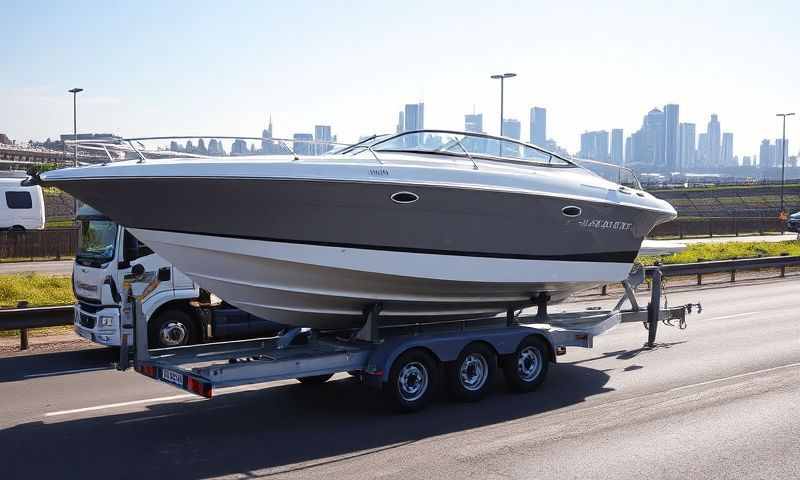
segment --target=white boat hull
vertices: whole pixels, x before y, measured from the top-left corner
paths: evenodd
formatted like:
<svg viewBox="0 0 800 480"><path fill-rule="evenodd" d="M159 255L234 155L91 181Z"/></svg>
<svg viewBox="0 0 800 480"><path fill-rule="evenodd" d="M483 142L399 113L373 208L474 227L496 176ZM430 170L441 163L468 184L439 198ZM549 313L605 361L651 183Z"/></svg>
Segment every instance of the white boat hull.
<svg viewBox="0 0 800 480"><path fill-rule="evenodd" d="M288 325L329 329L357 327L363 323L363 310L372 304L382 303L381 317L385 322L403 323L419 320L503 312L511 305L530 305L532 296L543 292L551 295L551 302L557 302L578 291L626 279L631 263L567 261L561 260L528 260L387 251L242 239L131 228L133 234L203 287L236 306L255 315Z"/></svg>

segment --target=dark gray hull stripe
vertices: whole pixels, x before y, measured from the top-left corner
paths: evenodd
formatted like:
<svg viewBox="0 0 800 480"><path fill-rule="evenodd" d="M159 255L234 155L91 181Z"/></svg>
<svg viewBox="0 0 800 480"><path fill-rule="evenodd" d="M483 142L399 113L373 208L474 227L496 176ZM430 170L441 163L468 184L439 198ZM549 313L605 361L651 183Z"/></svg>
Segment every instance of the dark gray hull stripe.
<svg viewBox="0 0 800 480"><path fill-rule="evenodd" d="M384 251L408 253L473 257L524 260L572 261L581 262L614 263L632 263L638 255L638 251L625 251L554 255L505 254L501 253L456 251L387 246L366 245L342 243L271 238L189 231L155 229L143 227L130 227L154 231L163 232L249 240L264 241L293 244Z"/></svg>

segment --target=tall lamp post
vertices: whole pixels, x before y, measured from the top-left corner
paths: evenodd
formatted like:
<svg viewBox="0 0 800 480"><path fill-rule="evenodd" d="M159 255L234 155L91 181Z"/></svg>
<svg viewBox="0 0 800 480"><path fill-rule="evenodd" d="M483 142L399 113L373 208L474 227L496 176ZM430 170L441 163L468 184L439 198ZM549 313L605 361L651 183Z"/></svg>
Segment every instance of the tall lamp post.
<svg viewBox="0 0 800 480"><path fill-rule="evenodd" d="M74 167L78 167L78 158L77 130L76 113L76 101L77 93L84 91L82 88L74 88L67 91L73 94L73 128L74 134L73 139L76 143L74 145Z"/></svg>
<svg viewBox="0 0 800 480"><path fill-rule="evenodd" d="M491 75L491 79L500 79L500 136L503 136L504 111L504 80L507 78L512 78L517 75L514 73L506 73L502 74Z"/></svg>
<svg viewBox="0 0 800 480"><path fill-rule="evenodd" d="M781 178L780 201L780 209L781 215L784 215L784 195L785 173L786 145L786 136L785 132L786 122L786 117L796 115L792 112L790 113L779 113L775 115L782 118L783 122L782 135L782 147L781 151L782 155L781 164Z"/></svg>

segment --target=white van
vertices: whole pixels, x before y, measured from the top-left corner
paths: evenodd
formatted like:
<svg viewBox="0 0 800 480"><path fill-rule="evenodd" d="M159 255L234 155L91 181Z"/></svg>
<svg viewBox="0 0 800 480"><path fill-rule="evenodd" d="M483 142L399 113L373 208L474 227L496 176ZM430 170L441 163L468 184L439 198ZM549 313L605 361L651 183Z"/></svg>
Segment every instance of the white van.
<svg viewBox="0 0 800 480"><path fill-rule="evenodd" d="M43 229L45 225L45 213L43 196L41 186L21 186L23 179L15 176L9 178L0 173L0 229L9 229L17 231L22 231L30 229Z"/></svg>

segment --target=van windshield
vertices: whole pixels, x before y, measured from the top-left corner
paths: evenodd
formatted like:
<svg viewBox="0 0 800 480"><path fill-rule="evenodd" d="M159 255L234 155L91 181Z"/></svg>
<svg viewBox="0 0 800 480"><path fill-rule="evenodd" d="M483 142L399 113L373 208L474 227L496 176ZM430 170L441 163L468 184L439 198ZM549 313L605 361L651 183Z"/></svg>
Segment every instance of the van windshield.
<svg viewBox="0 0 800 480"><path fill-rule="evenodd" d="M113 259L115 250L117 234L117 224L109 220L91 220L81 220L80 239L80 244L77 256L77 260L85 260L94 264L105 263Z"/></svg>

